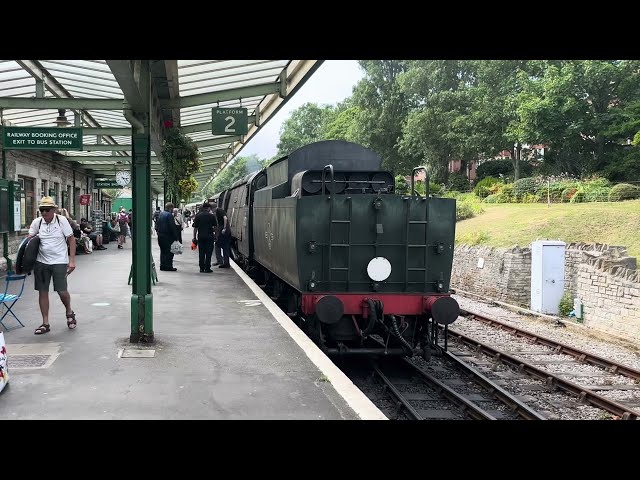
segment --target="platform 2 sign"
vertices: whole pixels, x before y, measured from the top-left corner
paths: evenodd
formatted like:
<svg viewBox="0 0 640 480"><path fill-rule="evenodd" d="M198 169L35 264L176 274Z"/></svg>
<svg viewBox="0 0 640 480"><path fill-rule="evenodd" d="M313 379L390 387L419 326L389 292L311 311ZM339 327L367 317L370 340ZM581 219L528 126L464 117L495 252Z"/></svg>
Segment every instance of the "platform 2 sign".
<svg viewBox="0 0 640 480"><path fill-rule="evenodd" d="M82 128L40 127L4 127L2 136L4 149L9 150L53 150L57 151L68 150L83 150L83 137Z"/></svg>
<svg viewBox="0 0 640 480"><path fill-rule="evenodd" d="M248 113L247 108L226 108L214 107L212 110L212 133L215 135L244 135L248 133Z"/></svg>

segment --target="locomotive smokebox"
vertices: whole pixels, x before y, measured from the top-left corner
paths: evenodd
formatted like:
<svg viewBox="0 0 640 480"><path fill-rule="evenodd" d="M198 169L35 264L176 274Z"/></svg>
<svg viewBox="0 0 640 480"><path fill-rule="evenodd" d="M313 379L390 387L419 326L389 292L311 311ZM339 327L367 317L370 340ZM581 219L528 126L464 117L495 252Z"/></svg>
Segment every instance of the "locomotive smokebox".
<svg viewBox="0 0 640 480"><path fill-rule="evenodd" d="M460 314L460 308L456 300L448 296L435 297L431 296L427 298L427 308L435 322L443 325L447 325L453 323L457 319Z"/></svg>
<svg viewBox="0 0 640 480"><path fill-rule="evenodd" d="M315 307L316 314L318 318L322 323L330 325L337 323L342 317L344 313L344 305L340 299L332 295L326 295L317 300Z"/></svg>

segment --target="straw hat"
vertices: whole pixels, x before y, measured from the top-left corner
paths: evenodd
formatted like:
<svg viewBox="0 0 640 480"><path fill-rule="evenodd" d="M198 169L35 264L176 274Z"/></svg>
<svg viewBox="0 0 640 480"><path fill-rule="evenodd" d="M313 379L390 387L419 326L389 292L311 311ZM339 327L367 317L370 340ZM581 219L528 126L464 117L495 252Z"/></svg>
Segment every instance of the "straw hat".
<svg viewBox="0 0 640 480"><path fill-rule="evenodd" d="M48 207L57 208L57 206L54 201L52 197L48 196L46 196L41 199L39 204L38 207Z"/></svg>

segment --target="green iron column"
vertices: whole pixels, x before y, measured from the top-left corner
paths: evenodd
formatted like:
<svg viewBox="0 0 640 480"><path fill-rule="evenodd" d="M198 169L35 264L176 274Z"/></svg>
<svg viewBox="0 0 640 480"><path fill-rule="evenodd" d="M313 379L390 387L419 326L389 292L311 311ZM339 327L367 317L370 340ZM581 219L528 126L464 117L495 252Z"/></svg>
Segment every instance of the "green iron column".
<svg viewBox="0 0 640 480"><path fill-rule="evenodd" d="M151 162L150 141L150 136L146 128L146 133L132 135L132 154L133 158L132 169L133 189L132 198L135 223L135 234L132 239L133 245L133 280L131 302L131 327L130 342L154 342L153 321L153 301L151 290L151 213L149 207L151 196L151 179L150 166Z"/></svg>
<svg viewBox="0 0 640 480"><path fill-rule="evenodd" d="M4 134L3 127L0 123L0 148L2 160L2 179L7 179L6 151L4 148ZM7 271L10 271L12 268L12 264L11 260L9 256L9 232L2 233L3 239L3 251L4 257L6 261L7 267ZM10 199L7 197L8 201Z"/></svg>

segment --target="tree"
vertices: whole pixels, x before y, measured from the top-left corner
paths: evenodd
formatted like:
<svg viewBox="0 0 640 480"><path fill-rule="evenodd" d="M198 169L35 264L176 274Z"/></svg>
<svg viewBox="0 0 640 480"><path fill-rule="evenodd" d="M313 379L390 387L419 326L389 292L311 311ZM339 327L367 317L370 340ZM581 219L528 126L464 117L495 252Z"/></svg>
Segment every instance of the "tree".
<svg viewBox="0 0 640 480"><path fill-rule="evenodd" d="M624 155L623 145L628 137L634 135L635 121L624 121L625 112L629 118L635 103L640 100L640 77L638 73L640 65L638 61L595 60L581 61L565 61L541 62L543 68L540 76L531 78L525 85L517 108L523 140L529 143L544 143L550 145L549 153L544 160L547 167L559 171L566 171L583 175L601 171L613 162L620 161Z"/></svg>
<svg viewBox="0 0 640 480"><path fill-rule="evenodd" d="M322 128L325 116L328 114L328 106L321 107L314 103L306 103L292 112L290 117L282 124L280 131L280 140L277 146L278 152L278 158L282 156L286 155L303 146L323 139L322 134Z"/></svg>
<svg viewBox="0 0 640 480"><path fill-rule="evenodd" d="M427 163L431 171L440 181L445 182L448 176L448 165L451 160L460 160L464 169L468 161L495 157L501 150L511 150L515 171L519 170L521 143L517 132L508 128L516 119L514 100L521 89L520 85L522 74L530 68L527 61L514 61L439 60L435 61L414 61L409 63L409 68L400 78L401 89L412 99L413 108L404 127L401 151L417 156Z"/></svg>
<svg viewBox="0 0 640 480"><path fill-rule="evenodd" d="M470 157L470 152L474 153L468 142L469 134L469 124L468 113L473 105L468 91L473 81L470 61L410 61L408 71L400 77L400 88L415 106L409 114L403 129L403 139L399 142L401 152L426 164L432 177L437 182L446 182L449 174L448 167L450 161L456 159L466 159Z"/></svg>
<svg viewBox="0 0 640 480"><path fill-rule="evenodd" d="M327 111L323 120L323 124L321 128L321 135L323 139L332 140L340 140L349 141L357 143L358 137L357 129L358 127L358 118L361 113L361 108L353 104L352 99L347 99Z"/></svg>
<svg viewBox="0 0 640 480"><path fill-rule="evenodd" d="M247 169L247 160L253 157L238 157L230 164L225 167L220 174L216 176L214 180L209 184L205 192L207 197L211 196L229 188L236 182L248 174Z"/></svg>
<svg viewBox="0 0 640 480"><path fill-rule="evenodd" d="M353 141L371 149L381 155L384 167L401 174L407 174L419 163L418 159L409 152L402 154L400 150L400 144L403 137L403 127L413 104L400 87L399 80L400 75L407 70L408 62L399 60L365 60L358 63L365 72L365 77L357 84L351 97L352 103L355 108L355 122L350 134L353 135Z"/></svg>

